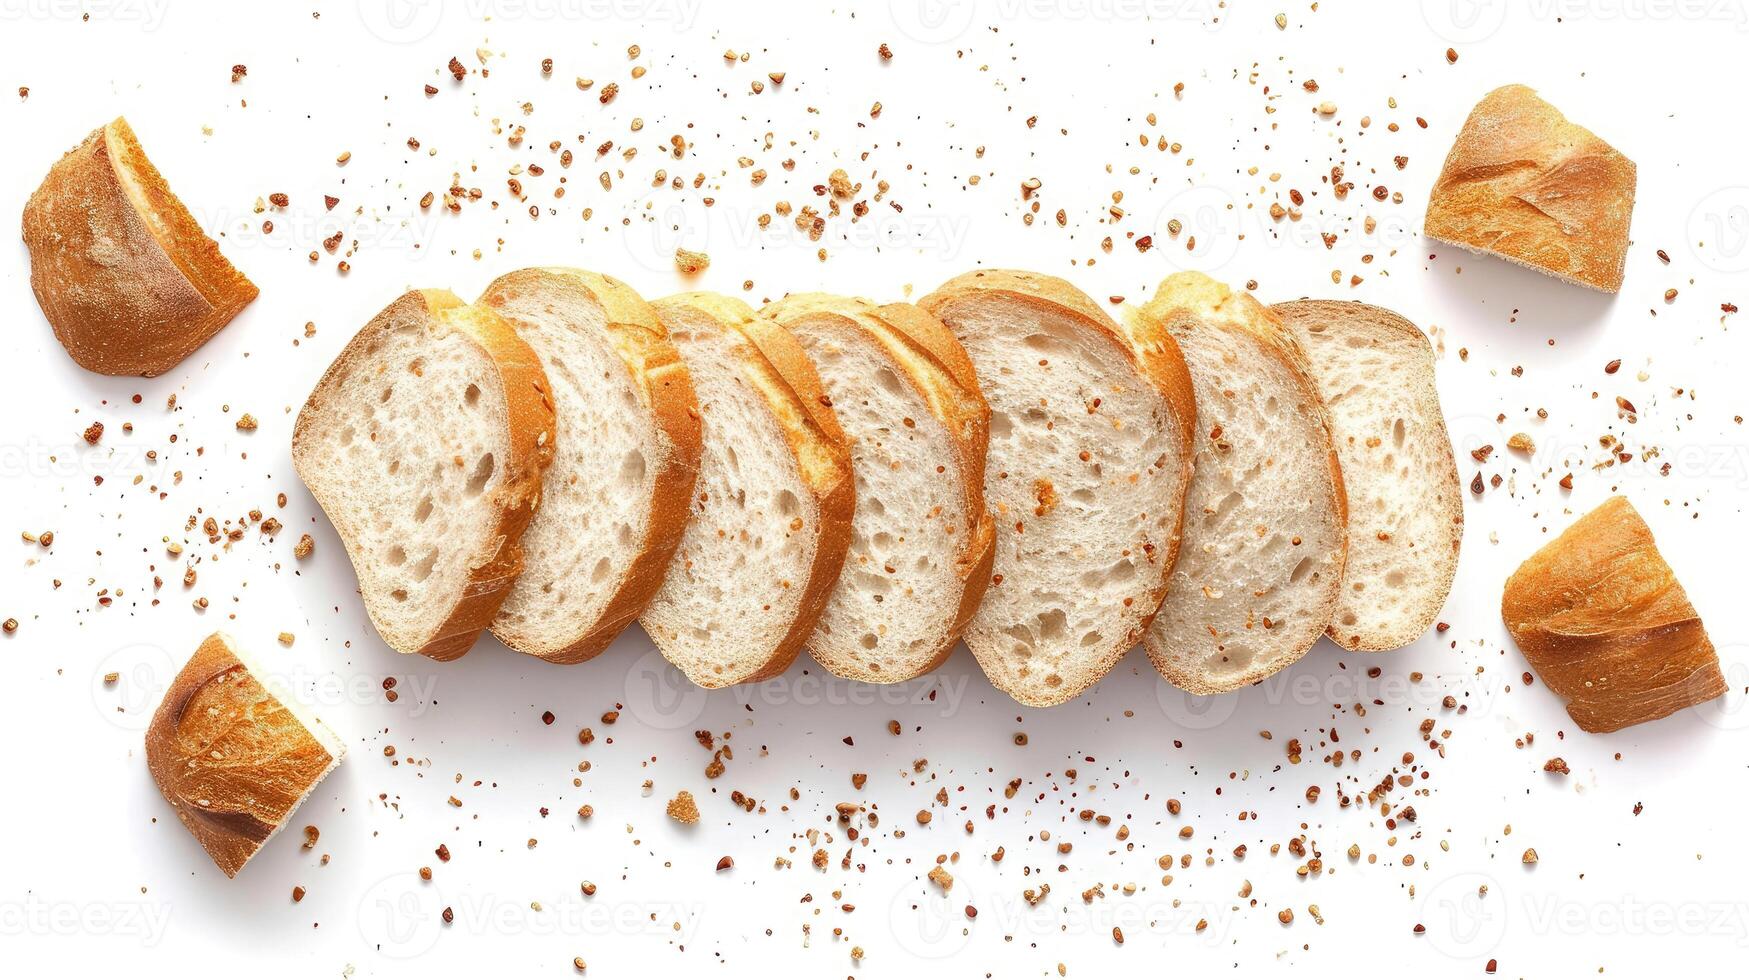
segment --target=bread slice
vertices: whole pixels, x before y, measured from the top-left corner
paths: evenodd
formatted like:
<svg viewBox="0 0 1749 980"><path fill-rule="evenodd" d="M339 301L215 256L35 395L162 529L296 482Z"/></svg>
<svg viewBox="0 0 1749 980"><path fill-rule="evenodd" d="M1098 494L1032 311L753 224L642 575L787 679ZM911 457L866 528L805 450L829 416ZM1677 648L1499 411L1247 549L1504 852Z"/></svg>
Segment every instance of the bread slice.
<svg viewBox="0 0 1749 980"><path fill-rule="evenodd" d="M1568 715L1586 732L1605 733L1667 716L1728 693L1716 651L1682 586L1659 552L1649 527L1627 499L1616 495L1597 507L1527 559L1505 584L1501 615L1520 650L1550 690L1567 701Z"/></svg>
<svg viewBox="0 0 1749 980"><path fill-rule="evenodd" d="M22 231L30 257L32 286L44 314L76 364L105 375L156 376L173 367L208 340L256 297L259 290L227 261L149 161L126 120L119 118L94 132L53 166L24 209Z"/></svg>
<svg viewBox="0 0 1749 980"><path fill-rule="evenodd" d="M1567 120L1562 113L1524 85L1507 85L1491 91L1474 107L1457 136L1428 199L1425 226L1426 235L1478 252L1496 255L1572 283L1612 293L1621 287L1637 180L1634 162L1586 129Z"/></svg>
<svg viewBox="0 0 1749 980"><path fill-rule="evenodd" d="M628 286L609 277L574 269L545 268L514 271L490 283L479 302L504 316L540 358L558 406L558 455L545 480L541 511L525 536L527 566L493 624L493 633L510 648L556 663L576 664L594 657L641 614L659 587L684 530L700 456L700 423L689 374L651 308Z"/></svg>
<svg viewBox="0 0 1749 980"><path fill-rule="evenodd" d="M983 481L990 415L968 355L944 325L914 305L897 303L878 307L866 301L818 294L795 294L765 309L795 335L819 372L839 420L850 435L857 504L849 558L807 648L817 661L837 676L873 683L895 683L929 672L946 659L987 588L994 551L994 525L984 506Z"/></svg>
<svg viewBox="0 0 1749 980"><path fill-rule="evenodd" d="M356 573L366 609L387 645L446 661L462 656L492 621L524 564L521 539L539 503L542 474L553 457L555 419L547 382L533 351L490 309L468 306L446 290L420 290L404 294L361 329L327 370L300 413L293 433L292 458L296 469L342 538Z"/></svg>
<svg viewBox="0 0 1749 980"><path fill-rule="evenodd" d="M785 329L740 301L707 293L688 293L658 301L654 306L694 380L702 422L703 454L689 522L662 586L641 616L644 629L669 660L698 685L712 689L780 675L791 664L817 622L844 562L855 499L848 444L808 357Z"/></svg>
<svg viewBox="0 0 1749 980"><path fill-rule="evenodd" d="M1187 368L1171 336L1146 323L1120 327L1089 298L1061 279L1026 272L977 271L953 279L918 303L949 327L969 355L992 414L984 493L996 525L996 553L989 587L963 638L994 685L1025 705L1046 706L1069 701L1103 677L1142 636L1165 594L1166 577L1175 560L1190 473L1195 404Z"/></svg>
<svg viewBox="0 0 1749 980"><path fill-rule="evenodd" d="M1449 592L1456 571L1464 522L1461 485L1435 382L1433 352L1426 336L1413 324L1391 311L1355 302L1299 301L1271 306L1297 339L1326 405L1348 497L1349 550L1341 596L1329 629L1330 637L1345 649L1374 652L1391 651L1413 642L1435 622Z"/></svg>
<svg viewBox="0 0 1749 980"><path fill-rule="evenodd" d="M227 877L234 877L285 825L318 784L345 758L344 742L289 695L269 689L268 675L227 635L219 631L205 639L167 688L145 735L145 754L150 773L176 814Z"/></svg>
<svg viewBox="0 0 1749 980"><path fill-rule="evenodd" d="M1189 490L1182 546L1165 601L1147 636L1147 651L1156 668L1174 686L1202 695L1231 691L1260 680L1299 660L1324 633L1337 603L1347 547L1344 489L1325 410L1297 345L1280 320L1247 293L1236 292L1200 273L1184 272L1168 277L1135 316L1169 331L1185 356L1196 392L1195 470Z"/></svg>

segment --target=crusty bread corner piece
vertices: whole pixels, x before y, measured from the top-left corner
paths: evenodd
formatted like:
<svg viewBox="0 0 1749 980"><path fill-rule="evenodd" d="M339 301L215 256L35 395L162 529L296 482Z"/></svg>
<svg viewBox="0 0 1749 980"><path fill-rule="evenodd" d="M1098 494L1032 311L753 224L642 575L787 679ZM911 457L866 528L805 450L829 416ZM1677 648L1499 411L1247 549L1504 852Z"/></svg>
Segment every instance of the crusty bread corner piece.
<svg viewBox="0 0 1749 980"><path fill-rule="evenodd" d="M1349 301L1297 301L1272 306L1298 340L1328 410L1349 504L1349 550L1341 598L1328 632L1334 641L1349 651L1386 652L1408 645L1433 626L1448 596L1457 569L1464 528L1463 493L1437 389L1431 343L1416 325L1389 310Z"/></svg>
<svg viewBox="0 0 1749 980"><path fill-rule="evenodd" d="M1265 678L1299 660L1323 635L1337 605L1347 549L1347 513L1343 482L1324 405L1296 341L1279 319L1251 296L1195 272L1181 272L1164 280L1151 300L1132 315L1171 334L1185 357L1196 392L1195 462L1186 504L1182 547L1170 577L1167 596L1147 635L1147 652L1156 669L1173 685L1200 696L1231 691Z"/></svg>
<svg viewBox="0 0 1749 980"><path fill-rule="evenodd" d="M1570 282L1614 294L1621 287L1636 187L1635 164L1585 128L1572 123L1525 85L1507 85L1491 91L1476 105L1462 127L1429 196L1424 230L1428 236L1479 252L1496 255Z"/></svg>
<svg viewBox="0 0 1749 980"><path fill-rule="evenodd" d="M268 678L230 637L219 631L205 639L168 687L144 737L149 772L178 817L227 877L233 877L289 822L293 813L345 756L344 742L289 695L270 690Z"/></svg>
<svg viewBox="0 0 1749 980"><path fill-rule="evenodd" d="M553 457L555 419L548 381L532 349L490 308L467 305L446 290L415 290L394 301L355 335L319 381L299 415L292 438L293 465L339 533L354 568L366 610L384 641L395 650L447 661L464 655L495 616L524 565L521 540L540 501L542 475Z"/></svg>
<svg viewBox="0 0 1749 980"><path fill-rule="evenodd" d="M814 293L791 295L765 309L796 336L818 370L839 419L849 436L856 481L857 505L849 558L807 648L819 663L837 676L873 683L891 683L915 678L938 667L949 655L988 587L994 551L994 523L985 509L983 484L990 414L968 355L944 324L914 305L899 303L877 306L865 300Z"/></svg>
<svg viewBox="0 0 1749 980"><path fill-rule="evenodd" d="M1173 338L1149 323L1120 326L1084 294L1060 279L1028 272L988 270L957 276L917 303L949 327L969 355L991 412L984 498L996 524L996 551L990 585L963 638L994 685L1025 705L1046 706L1067 702L1097 682L1140 640L1165 595L1166 579L1176 557L1190 472L1196 406L1188 370Z"/></svg>
<svg viewBox="0 0 1749 980"><path fill-rule="evenodd" d="M1616 496L1591 511L1525 561L1505 583L1501 615L1521 652L1550 689L1567 701L1567 713L1584 731L1601 734L1661 718L1726 694L1726 685L1714 647L1679 581L1657 550L1651 531L1627 498Z"/></svg>
<svg viewBox="0 0 1749 980"><path fill-rule="evenodd" d="M694 292L661 299L654 306L693 378L702 423L703 455L686 530L660 589L640 619L649 637L674 665L701 687L716 688L768 679L789 668L818 621L843 565L856 501L848 444L812 365L796 339L775 321L731 297Z"/></svg>
<svg viewBox="0 0 1749 980"><path fill-rule="evenodd" d="M95 131L53 166L24 208L22 232L30 257L32 286L40 306L62 345L78 365L100 374L153 377L170 369L207 341L257 296L257 288L227 261L145 155L127 122L120 118Z"/></svg>
<svg viewBox="0 0 1749 980"><path fill-rule="evenodd" d="M545 479L541 509L523 539L528 564L493 624L493 633L510 648L558 664L576 664L595 657L640 616L659 588L685 528L701 453L698 407L689 373L654 310L625 283L577 268L530 268L503 275L488 286L479 302L505 317L541 360L557 405L558 454Z"/></svg>

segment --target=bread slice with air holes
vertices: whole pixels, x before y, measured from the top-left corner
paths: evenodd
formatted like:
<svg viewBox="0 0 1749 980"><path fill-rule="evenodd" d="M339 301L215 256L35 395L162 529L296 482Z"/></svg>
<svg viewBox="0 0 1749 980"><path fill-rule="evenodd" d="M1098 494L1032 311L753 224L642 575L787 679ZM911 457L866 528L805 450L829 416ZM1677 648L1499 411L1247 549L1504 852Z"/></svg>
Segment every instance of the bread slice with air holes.
<svg viewBox="0 0 1749 980"><path fill-rule="evenodd" d="M991 412L984 496L996 524L996 550L989 588L965 633L965 641L994 685L1025 705L1046 706L1068 702L1099 680L1140 640L1165 595L1166 578L1176 555L1190 469L1195 407L1188 371L1172 337L1148 323L1120 326L1084 294L1060 279L1026 272L976 271L951 280L917 304L947 325L969 355Z"/></svg>
<svg viewBox="0 0 1749 980"><path fill-rule="evenodd" d="M916 306L900 303L877 306L865 300L817 294L795 294L765 309L796 336L816 367L842 426L849 433L857 500L849 557L807 648L816 660L837 676L873 683L893 683L926 674L946 659L987 589L994 552L994 526L984 506L983 479L990 416L969 357L943 324Z"/></svg>
<svg viewBox="0 0 1749 980"><path fill-rule="evenodd" d="M491 309L469 306L445 290L418 290L401 296L360 330L325 372L298 416L292 442L293 465L339 533L354 568L367 613L385 642L397 651L447 660L462 656L492 621L524 564L521 539L538 506L542 474L553 456L555 419L546 379L532 349Z"/></svg>
<svg viewBox="0 0 1749 980"><path fill-rule="evenodd" d="M670 662L703 688L716 688L766 679L787 670L812 633L843 566L856 499L848 445L807 355L785 328L735 299L707 293L688 293L659 300L654 306L694 380L702 423L703 455L687 528L661 588L641 616L644 629Z"/></svg>
<svg viewBox="0 0 1749 980"><path fill-rule="evenodd" d="M558 454L545 480L541 511L525 536L528 564L492 626L494 634L510 648L554 663L576 664L594 657L639 616L658 590L683 532L701 455L698 408L689 374L653 310L628 286L609 277L578 269L532 268L506 274L489 285L479 302L504 316L533 349L552 384L558 415Z"/></svg>
<svg viewBox="0 0 1749 980"><path fill-rule="evenodd" d="M1182 546L1167 597L1146 638L1149 657L1169 683L1197 695L1231 691L1275 673L1301 658L1323 634L1336 606L1347 548L1344 489L1324 407L1297 344L1282 322L1254 299L1196 272L1171 275L1134 317L1160 326L1175 338L1189 366L1196 393L1195 471L1189 490Z"/></svg>
<svg viewBox="0 0 1749 980"><path fill-rule="evenodd" d="M1348 493L1350 548L1341 595L1328 634L1345 649L1372 652L1391 651L1413 642L1434 623L1448 595L1456 571L1464 524L1462 489L1435 382L1433 349L1417 325L1388 310L1355 302L1299 301L1271 306L1299 340L1327 406Z"/></svg>

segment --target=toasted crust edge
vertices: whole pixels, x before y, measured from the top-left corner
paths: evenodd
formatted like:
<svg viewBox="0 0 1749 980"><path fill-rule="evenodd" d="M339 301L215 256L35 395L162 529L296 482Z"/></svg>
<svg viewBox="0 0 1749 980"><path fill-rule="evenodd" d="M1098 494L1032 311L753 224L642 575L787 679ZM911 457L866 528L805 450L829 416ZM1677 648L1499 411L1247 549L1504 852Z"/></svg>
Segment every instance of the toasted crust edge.
<svg viewBox="0 0 1749 980"><path fill-rule="evenodd" d="M1175 340L1157 327L1144 324L1137 327L1121 326L1084 293L1063 279L1019 270L974 270L947 281L917 302L917 306L945 324L941 309L957 301L996 294L1060 310L1090 329L1114 342L1130 361L1139 377L1150 384L1164 399L1184 457L1175 494L1179 519L1167 540L1156 587L1152 589L1135 627L1127 634L1091 655L1094 665L1085 683L1073 689L1066 686L1053 690L1048 698L1030 698L1013 689L1004 675L985 669L993 685L1021 704L1045 708L1072 700L1104 677L1145 636L1164 598L1170 573L1177 560L1182 534L1183 513L1193 457L1192 442L1196 416L1194 391L1187 366ZM981 665L989 663L989 655L970 643L969 634L967 644Z"/></svg>
<svg viewBox="0 0 1749 980"><path fill-rule="evenodd" d="M702 449L697 403L688 372L653 309L634 289L617 279L585 270L561 267L539 267L511 271L495 280L482 292L478 305L499 309L499 296L507 290L578 289L604 308L607 336L643 396L664 450L651 464L654 470L650 515L641 547L600 616L561 647L539 647L504 624L493 622L492 631L507 647L549 662L568 665L586 662L604 651L618 635L635 621L659 589L684 532Z"/></svg>
<svg viewBox="0 0 1749 980"><path fill-rule="evenodd" d="M267 824L256 811L255 800L188 800L177 790L182 770L202 758L180 751L178 732L184 711L193 698L210 683L236 670L244 671L270 698L284 703L245 662L233 638L216 631L203 640L166 689L144 735L144 751L150 776L181 822L227 878L234 878L285 824L307 795L344 757L344 747L337 753L305 724L296 709L287 709L299 721L303 736L278 747L277 755L282 758L311 752L321 770L274 824Z"/></svg>
<svg viewBox="0 0 1749 980"><path fill-rule="evenodd" d="M126 120L120 117L94 131L53 165L22 211L22 237L30 257L32 290L57 339L80 367L104 375L153 377L171 369L213 336L258 295L258 289L226 260L150 162ZM166 240L156 232L160 226L173 232L177 240ZM131 170L131 182L120 170Z"/></svg>
<svg viewBox="0 0 1749 980"><path fill-rule="evenodd" d="M555 452L555 417L547 379L533 350L518 337L511 325L488 308L467 306L448 290L413 290L396 299L358 332L325 371L300 412L293 432L292 455L294 466L340 536L357 575L359 571L350 514L336 514L315 476L320 461L310 459L306 437L309 427L327 421L326 402L354 360L363 356L363 341L373 333L382 332L399 320L417 318L429 329L455 330L478 346L496 368L503 389L508 427L509 454L503 465L504 480L493 494L498 513L486 540L499 543L491 554L476 557L471 563L468 584L452 610L429 637L398 645L383 637L396 650L446 662L463 656L491 623L523 567L521 539L538 506L543 475ZM374 625L380 623L376 608L381 599L360 591Z"/></svg>
<svg viewBox="0 0 1749 980"><path fill-rule="evenodd" d="M1325 590L1322 605L1327 610L1326 623L1339 605L1349 549L1347 492L1329 415L1316 379L1312 376L1303 351L1280 317L1246 291L1233 289L1198 273L1180 273L1161 283L1155 296L1135 311L1138 317L1152 320L1170 334L1165 324L1180 310L1195 316L1197 312L1161 297L1169 283L1181 276L1195 276L1223 291L1217 306L1233 301L1241 308L1229 316L1203 322L1219 329L1236 330L1256 341L1265 355L1277 359L1300 390L1307 404L1313 407L1323 433L1331 495L1340 532L1335 571ZM1148 631L1144 643L1149 660L1162 677L1175 686L1195 695L1212 695L1241 689L1299 662L1326 632L1325 627L1307 626L1304 638L1296 642L1290 654L1258 666L1225 685L1213 685L1183 671L1170 661L1154 629Z"/></svg>
<svg viewBox="0 0 1749 980"><path fill-rule="evenodd" d="M783 674L799 655L831 596L848 552L855 505L855 490L848 440L837 419L814 366L796 339L776 320L735 299L711 293L693 292L664 297L653 304L659 318L676 316L679 307L705 317L749 342L739 360L741 369L754 379L753 387L765 396L772 416L784 434L798 471L813 498L818 516L814 557L794 618L786 632L760 664L741 677L687 676L702 687L713 688L761 681ZM651 640L661 649L663 640L652 630Z"/></svg>
<svg viewBox="0 0 1749 980"><path fill-rule="evenodd" d="M1491 255L1574 284L1612 294L1621 290L1637 179L1636 165L1603 139L1572 121L1526 85L1510 84L1491 90L1474 106L1457 135L1428 198L1423 228L1427 236L1477 253ZM1540 234L1522 228L1500 248L1490 242L1513 232L1507 208L1499 206L1499 194L1481 202L1461 199L1464 188L1497 180L1519 165L1527 165L1549 176L1580 183L1579 194L1563 186L1555 197L1570 198L1583 195L1595 205L1579 235L1563 234L1560 220L1547 214ZM1535 128L1540 138L1525 160L1502 161L1497 129ZM1537 254L1546 247L1553 247L1568 259L1559 267ZM1575 161L1586 164L1588 172L1553 173L1552 167L1570 168ZM1522 202L1540 211L1533 201Z"/></svg>
<svg viewBox="0 0 1749 980"><path fill-rule="evenodd" d="M987 588L994 557L995 527L985 507L983 483L991 417L970 358L948 328L925 310L909 303L893 303L877 306L863 299L815 293L793 294L767 306L764 311L786 326L813 316L837 318L870 338L895 370L930 409L950 435L963 475L959 488L968 522L955 560L959 585L958 598L948 629L926 658L890 674L874 675L856 667L854 660L815 638L806 645L818 663L836 676L871 683L896 683L929 673L945 662L978 607Z"/></svg>
<svg viewBox="0 0 1749 980"><path fill-rule="evenodd" d="M1681 583L1659 552L1650 529L1626 497L1612 496L1526 559L1504 584L1501 615L1521 653L1555 694L1565 700L1567 713L1585 732L1604 733L1659 719L1726 694L1727 688L1715 650Z"/></svg>
<svg viewBox="0 0 1749 980"><path fill-rule="evenodd" d="M1297 300L1270 305L1285 322L1302 317L1337 321L1358 311L1374 325L1403 336L1425 354L1426 377L1420 383L1436 411L1428 421L1446 451L1439 455L1440 471L1432 480L1435 496L1451 530L1451 552L1437 554L1443 585L1429 600L1421 614L1389 631L1370 632L1349 628L1339 628L1334 619L1327 632L1334 643L1351 652L1381 653L1395 651L1419 639L1436 622L1455 581L1464 530L1464 509L1461 483L1442 404L1438 393L1431 340L1415 323L1389 309L1354 301L1332 300ZM1338 603L1338 617L1344 603Z"/></svg>

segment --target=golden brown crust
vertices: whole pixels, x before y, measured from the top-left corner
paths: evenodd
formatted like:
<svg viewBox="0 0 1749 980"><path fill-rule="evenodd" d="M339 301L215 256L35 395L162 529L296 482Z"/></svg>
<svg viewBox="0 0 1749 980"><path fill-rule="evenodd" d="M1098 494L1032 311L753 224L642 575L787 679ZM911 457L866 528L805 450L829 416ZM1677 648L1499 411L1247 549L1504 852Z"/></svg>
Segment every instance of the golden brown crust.
<svg viewBox="0 0 1749 980"><path fill-rule="evenodd" d="M1286 322L1300 321L1337 323L1361 319L1371 327L1393 333L1425 354L1427 369L1424 397L1432 404L1434 411L1419 421L1429 427L1429 438L1448 448L1433 461L1437 471L1424 476L1426 485L1433 490L1426 506L1437 508L1444 516L1450 531L1450 554L1432 556L1442 570L1443 586L1427 601L1421 622L1385 634L1356 626L1340 627L1334 622L1327 631L1333 642L1347 650L1358 652L1389 652L1407 645L1432 626L1449 593L1461 548L1464 524L1461 484L1433 377L1433 353L1427 335L1412 322L1390 310L1354 301L1301 300L1274 304L1269 308ZM1405 379L1397 379L1397 383L1410 383Z"/></svg>
<svg viewBox="0 0 1749 980"><path fill-rule="evenodd" d="M990 410L979 388L974 366L963 347L943 323L921 308L904 302L875 306L865 300L819 294L796 294L768 306L765 311L786 325L814 316L831 317L853 327L876 342L889 361L948 431L965 478L961 482L962 506L969 519L955 558L961 593L949 629L930 658L903 671L877 677L856 669L852 658L824 656L821 664L840 676L875 683L899 682L930 672L946 660L987 590L995 547L994 521L985 508L983 481L989 438Z"/></svg>
<svg viewBox="0 0 1749 980"><path fill-rule="evenodd" d="M150 773L178 817L228 878L235 875L290 816L307 793L339 761L325 744L249 671L224 633L215 633L204 640L167 689L145 735L145 753Z"/></svg>
<svg viewBox="0 0 1749 980"><path fill-rule="evenodd" d="M512 326L489 308L468 306L448 290L414 290L397 299L363 327L325 372L300 413L293 434L293 463L339 532L357 571L362 557L354 553L354 516L323 497L312 474L331 461L311 458L309 427L326 424L326 404L355 366L370 354L374 336L409 322L423 322L428 330L459 332L478 346L499 372L509 426L509 452L502 465L503 478L493 495L496 508L495 527L485 539L494 543L492 552L473 557L469 564L469 583L458 603L431 636L399 652L418 653L443 662L463 656L495 617L523 566L521 538L538 507L543 473L554 457L556 420L548 382L535 353L517 336ZM376 620L375 606L381 597L365 596L366 608Z"/></svg>
<svg viewBox="0 0 1749 980"><path fill-rule="evenodd" d="M798 611L785 634L761 665L739 678L694 678L710 687L762 681L782 674L794 662L816 625L832 593L848 553L855 507L855 489L849 445L813 364L794 336L774 319L731 297L696 292L670 296L654 303L659 317L683 316L682 308L700 314L749 341L739 362L746 377L762 395L798 463L798 469L816 505L819 527L814 559L798 605Z"/></svg>
<svg viewBox="0 0 1749 980"><path fill-rule="evenodd" d="M487 287L478 304L500 310L513 294L523 291L580 290L605 310L606 333L648 407L666 451L649 462L653 469L651 513L643 546L599 620L573 642L556 649L536 649L525 639L511 634L506 623L495 624L493 633L509 647L560 665L582 663L598 655L639 616L657 592L684 532L702 451L700 418L689 374L652 307L627 285L610 277L576 268L528 268L501 276Z"/></svg>
<svg viewBox="0 0 1749 980"><path fill-rule="evenodd" d="M1727 693L1716 653L1698 616L1669 566L1658 552L1649 528L1626 499L1617 495L1590 512L1524 562L1505 583L1501 615L1520 650L1550 689L1566 700L1568 713L1585 732L1602 733L1661 718Z"/></svg>
<svg viewBox="0 0 1749 980"><path fill-rule="evenodd" d="M1429 198L1424 230L1430 237L1491 253L1573 282L1607 292L1618 292L1622 282L1636 183L1636 165L1591 132L1568 121L1558 110L1523 85L1506 85L1487 94L1471 112L1454 143Z"/></svg>
<svg viewBox="0 0 1749 980"><path fill-rule="evenodd" d="M1330 490L1342 536L1333 572L1326 585L1326 620L1339 601L1343 570L1347 559L1348 499L1327 409L1299 344L1278 315L1245 291L1237 291L1198 272L1178 273L1161 283L1154 298L1142 307L1131 328L1153 325L1171 337L1167 324L1182 313L1193 317L1197 327L1237 330L1254 339L1265 354L1276 359L1298 388L1301 400L1315 411L1324 436ZM1210 686L1201 676L1183 671L1181 665L1173 662L1152 631L1146 638L1146 653L1157 671L1171 684L1193 694L1206 695L1240 689L1277 672L1301 658L1324 632L1320 630L1290 659L1261 662L1249 672L1221 687Z"/></svg>
<svg viewBox="0 0 1749 980"><path fill-rule="evenodd" d="M154 376L172 368L214 335L258 294L257 288L226 260L149 162L127 123L121 117L94 132L56 163L25 205L21 232L30 255L32 288L47 319L75 362L100 374Z"/></svg>

